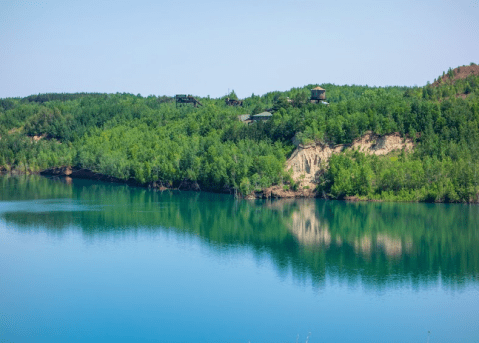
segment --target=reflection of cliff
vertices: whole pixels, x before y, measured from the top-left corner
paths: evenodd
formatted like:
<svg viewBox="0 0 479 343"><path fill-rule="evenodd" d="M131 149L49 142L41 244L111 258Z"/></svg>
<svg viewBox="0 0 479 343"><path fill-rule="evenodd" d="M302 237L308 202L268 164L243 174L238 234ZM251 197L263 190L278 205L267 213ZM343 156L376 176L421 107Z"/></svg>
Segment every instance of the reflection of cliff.
<svg viewBox="0 0 479 343"><path fill-rule="evenodd" d="M392 238L387 235L383 234L378 234L376 238L377 247L381 247L388 256L395 257L399 256L402 254L406 254L411 252L412 248L412 238L408 237L403 240L396 238Z"/></svg>
<svg viewBox="0 0 479 343"><path fill-rule="evenodd" d="M412 252L413 242L411 236L403 237L393 236L385 232L377 233L364 233L357 237L343 237L342 235L332 233L328 223L327 218L323 218L318 214L315 202L303 202L291 215L292 220L289 229L302 245L310 246L314 245L320 247L328 249L332 245L339 248L344 244L353 247L356 254L360 254L366 257L375 254L383 254L389 258L398 258L406 256Z"/></svg>
<svg viewBox="0 0 479 343"><path fill-rule="evenodd" d="M384 233L378 233L375 238L375 242L370 236L364 236L355 240L354 241L354 247L356 252L365 255L371 255L374 251L379 252L383 251L387 257L396 258L407 254L411 252L412 248L412 238L409 237L404 239L399 238L390 236Z"/></svg>
<svg viewBox="0 0 479 343"><path fill-rule="evenodd" d="M367 256L376 253L382 253L391 258L395 258L412 252L412 237L403 238L394 237L386 233L376 233L378 234L366 233L353 239L336 234L333 240L331 231L326 218L322 218L317 214L316 202L305 202L291 214L292 223L289 229L302 245L317 245L328 249L332 243L336 246L340 247L344 243L354 247L354 252Z"/></svg>
<svg viewBox="0 0 479 343"><path fill-rule="evenodd" d="M289 228L292 232L301 243L307 245L317 244L326 246L329 246L331 242L331 235L326 223L321 221L316 214L316 204L313 202L304 203L299 209L292 214L292 226Z"/></svg>

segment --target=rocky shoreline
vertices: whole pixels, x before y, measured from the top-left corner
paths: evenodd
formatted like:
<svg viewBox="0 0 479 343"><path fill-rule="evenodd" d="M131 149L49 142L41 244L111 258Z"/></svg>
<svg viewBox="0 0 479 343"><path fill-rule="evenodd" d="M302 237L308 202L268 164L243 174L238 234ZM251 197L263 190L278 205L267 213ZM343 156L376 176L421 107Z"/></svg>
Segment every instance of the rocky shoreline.
<svg viewBox="0 0 479 343"><path fill-rule="evenodd" d="M39 172L25 171L15 169L11 170L0 170L0 175L11 175L15 176L36 174L47 177L70 178L84 179L130 185L129 186L146 188L158 191L174 190L183 191L194 191L199 192L203 191L222 194L229 194L237 198L249 200L262 199L273 199L318 198L351 202L383 202L386 200L376 199L370 199L362 197L352 196L347 196L341 199L330 198L325 194L314 189L308 188L304 188L296 191L284 188L283 186L277 185L259 191L255 191L245 196L235 192L235 189L225 188L220 191L201 186L198 182L194 182L187 180L182 181L177 187L170 185L166 185L160 181L145 183L141 183L131 178L128 180L124 180L114 177L94 172L88 169L69 167L62 167L44 170ZM479 200L470 202L468 204L479 204ZM436 201L433 203L446 203L442 201ZM419 202L417 201L405 201L408 202Z"/></svg>
<svg viewBox="0 0 479 343"><path fill-rule="evenodd" d="M161 191L168 190L195 191L204 191L218 193L230 194L239 198L250 199L286 198L315 198L320 195L314 189L290 190L284 190L283 187L278 185L267 188L261 191L256 191L244 196L236 192L231 188L225 188L221 191L209 189L195 181L184 180L176 187L170 184L166 184L160 181L156 181L147 183L141 183L132 178L125 180L110 176L94 172L88 169L70 167L64 167L54 168L41 171L38 174L45 176L70 177L72 178L87 179L98 181L126 184L137 187L142 187ZM20 172L14 172L14 174L25 174Z"/></svg>

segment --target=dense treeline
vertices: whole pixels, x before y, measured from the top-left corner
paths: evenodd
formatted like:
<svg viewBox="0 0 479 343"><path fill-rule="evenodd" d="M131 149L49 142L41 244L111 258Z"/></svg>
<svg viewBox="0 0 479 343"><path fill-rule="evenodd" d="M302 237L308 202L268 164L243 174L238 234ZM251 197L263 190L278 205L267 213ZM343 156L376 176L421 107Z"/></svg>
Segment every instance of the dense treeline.
<svg viewBox="0 0 479 343"><path fill-rule="evenodd" d="M468 202L477 201L477 175L479 151L476 143L479 137L479 77L473 75L454 81L455 70L451 70L431 85L423 87L384 87L320 85L327 90L328 105L308 103L311 85L282 92L271 92L261 96L253 95L245 99L243 107L226 106L223 99L201 98L202 107L181 106L176 108L173 98L124 94L42 94L21 98L0 99L0 168L33 171L60 166L73 165L126 180L133 179L141 183L158 182L175 187L185 181L196 182L203 188L219 191L236 189L245 194L277 184L295 184L284 167L285 160L294 148L292 141L303 143L320 141L332 144L349 143L370 130L380 135L395 132L414 138L416 145L414 153L383 157L366 156L356 153L335 156L330 163L331 168L323 175L320 189L336 198L351 196L379 199ZM265 110L274 111L270 121L247 125L237 120L238 115L259 113Z"/></svg>

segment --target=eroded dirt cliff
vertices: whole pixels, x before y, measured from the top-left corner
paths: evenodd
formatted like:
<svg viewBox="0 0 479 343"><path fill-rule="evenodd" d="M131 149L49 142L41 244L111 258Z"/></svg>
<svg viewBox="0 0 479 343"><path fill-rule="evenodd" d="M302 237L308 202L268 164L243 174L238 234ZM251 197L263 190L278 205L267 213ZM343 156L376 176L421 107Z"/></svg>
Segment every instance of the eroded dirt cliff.
<svg viewBox="0 0 479 343"><path fill-rule="evenodd" d="M327 166L329 160L333 154L341 152L345 150L358 150L367 154L381 155L385 155L398 150L402 150L409 151L413 149L413 143L411 139L401 137L399 133L394 133L381 136L369 132L357 139L351 145L337 145L333 146L319 143L313 144L306 146L299 145L287 161L286 166L287 170L292 170L292 176L295 181L300 183L301 188L305 187L314 188L320 174Z"/></svg>

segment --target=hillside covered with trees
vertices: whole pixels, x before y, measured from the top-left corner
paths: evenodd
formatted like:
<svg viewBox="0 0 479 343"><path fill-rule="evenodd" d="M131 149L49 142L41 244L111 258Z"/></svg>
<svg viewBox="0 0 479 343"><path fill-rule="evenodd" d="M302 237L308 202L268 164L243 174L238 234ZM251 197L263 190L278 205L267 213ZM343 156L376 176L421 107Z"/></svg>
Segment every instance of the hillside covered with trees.
<svg viewBox="0 0 479 343"><path fill-rule="evenodd" d="M70 166L87 169L123 180L133 180L141 184L158 183L168 187L176 187L184 182L197 184L202 190L238 192L243 195L275 185L296 190L299 184L284 167L286 159L294 149L293 140L300 143L321 142L328 144L347 144L369 131L380 135L397 132L414 140L415 148L412 153L401 152L386 156L369 156L356 151L333 155L318 184L319 194L340 199L351 196L366 199L409 201L477 202L479 191L479 66L472 64L447 71L425 87L383 87L323 85L330 106L309 103L310 90L318 85L309 85L284 92L274 91L261 96L253 95L243 100L243 107L227 106L223 98L199 98L202 107L176 106L173 97L88 93L66 94L42 94L21 98L0 99L0 168L5 172L39 172L50 168ZM271 120L248 125L238 120L238 115L259 113L265 110L274 112Z"/></svg>

